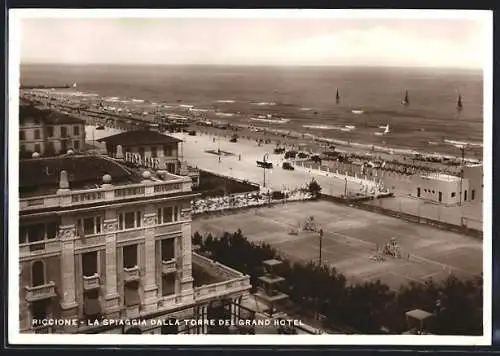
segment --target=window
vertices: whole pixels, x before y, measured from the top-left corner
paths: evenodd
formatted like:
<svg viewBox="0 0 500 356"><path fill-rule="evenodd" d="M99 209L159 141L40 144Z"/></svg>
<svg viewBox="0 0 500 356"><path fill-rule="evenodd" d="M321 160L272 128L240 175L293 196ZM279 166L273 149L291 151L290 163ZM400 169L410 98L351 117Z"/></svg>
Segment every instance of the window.
<svg viewBox="0 0 500 356"><path fill-rule="evenodd" d="M59 224L56 222L51 222L46 224L46 235L47 239L53 239L57 237L58 230L59 228Z"/></svg>
<svg viewBox="0 0 500 356"><path fill-rule="evenodd" d="M83 276L87 276L88 277L93 276L98 273L98 255L97 251L93 251L93 252L84 253L81 255L82 261L82 270Z"/></svg>
<svg viewBox="0 0 500 356"><path fill-rule="evenodd" d="M452 198L456 196L456 193L454 192L452 192L451 195Z"/></svg>
<svg viewBox="0 0 500 356"><path fill-rule="evenodd" d="M80 141L76 140L73 142L73 147L75 150L79 150L80 148Z"/></svg>
<svg viewBox="0 0 500 356"><path fill-rule="evenodd" d="M55 153L55 147L53 142L46 142L45 145L45 155L49 155L48 156L56 154Z"/></svg>
<svg viewBox="0 0 500 356"><path fill-rule="evenodd" d="M38 321L36 324L34 322L33 325L40 325L42 320L46 319L48 314L47 312L49 300L45 299L43 300L36 301L31 304L31 308L32 320L34 320Z"/></svg>
<svg viewBox="0 0 500 356"><path fill-rule="evenodd" d="M151 157L153 158L157 158L157 147L151 147Z"/></svg>
<svg viewBox="0 0 500 356"><path fill-rule="evenodd" d="M50 126L46 127L46 133L47 137L53 137L54 135L54 127Z"/></svg>
<svg viewBox="0 0 500 356"><path fill-rule="evenodd" d="M54 222L34 224L25 226L20 226L19 231L19 244L28 243L33 243L40 242L40 248L44 248L43 240L48 239L53 239L57 237L59 227L59 223L54 221Z"/></svg>
<svg viewBox="0 0 500 356"><path fill-rule="evenodd" d="M131 268L136 267L138 263L137 264L138 257L137 244L133 245L124 246L123 249L123 264L124 268Z"/></svg>
<svg viewBox="0 0 500 356"><path fill-rule="evenodd" d="M74 136L79 136L80 134L80 127L78 126L73 126L73 132Z"/></svg>
<svg viewBox="0 0 500 356"><path fill-rule="evenodd" d="M102 221L101 216L93 216L95 217L90 217L77 220L77 230L80 236L92 235L96 234L100 234L102 230Z"/></svg>
<svg viewBox="0 0 500 356"><path fill-rule="evenodd" d="M45 269L44 265L42 261L37 261L32 264L32 282L31 280L32 284L33 287L43 285L45 284Z"/></svg>
<svg viewBox="0 0 500 356"><path fill-rule="evenodd" d="M165 145L163 147L164 156L171 156L172 153L170 147L169 147Z"/></svg>
<svg viewBox="0 0 500 356"><path fill-rule="evenodd" d="M179 220L179 216L180 208L176 206L174 207L169 206L167 207L159 208L157 213L158 217L158 222L159 224L163 224L177 221Z"/></svg>
<svg viewBox="0 0 500 356"><path fill-rule="evenodd" d="M101 308L99 300L99 294L97 290L91 290L93 291L88 291L84 293L84 313L88 320L97 320L101 319Z"/></svg>
<svg viewBox="0 0 500 356"><path fill-rule="evenodd" d="M141 226L141 214L140 210L135 212L130 212L120 213L118 217L118 222L119 228L120 230L127 229L137 228Z"/></svg>
<svg viewBox="0 0 500 356"><path fill-rule="evenodd" d="M139 151L139 154L143 159L145 155L145 149L142 147L140 147L138 151Z"/></svg>
<svg viewBox="0 0 500 356"><path fill-rule="evenodd" d="M26 153L26 146L24 145L20 145L20 151L24 153L25 151Z"/></svg>
<svg viewBox="0 0 500 356"><path fill-rule="evenodd" d="M473 188L471 191L471 200L474 200L475 198L475 191Z"/></svg>
<svg viewBox="0 0 500 356"><path fill-rule="evenodd" d="M175 294L176 274L174 273L170 273L172 274L164 275L162 277L162 296L166 296L170 295Z"/></svg>
<svg viewBox="0 0 500 356"><path fill-rule="evenodd" d="M167 171L170 173L174 173L175 175L175 164L173 163L167 163Z"/></svg>
<svg viewBox="0 0 500 356"><path fill-rule="evenodd" d="M41 130L38 129L34 130L34 139L40 139L40 131Z"/></svg>
<svg viewBox="0 0 500 356"><path fill-rule="evenodd" d="M41 152L41 148L40 144L35 144L34 147L34 151L39 153Z"/></svg>
<svg viewBox="0 0 500 356"><path fill-rule="evenodd" d="M34 124L39 125L40 123L40 119L38 118L34 118Z"/></svg>
<svg viewBox="0 0 500 356"><path fill-rule="evenodd" d="M165 239L161 240L161 256L163 261L168 261L174 258L175 256L175 239L171 238L167 239Z"/></svg>
<svg viewBox="0 0 500 356"><path fill-rule="evenodd" d="M61 131L61 137L63 138L67 137L67 128L63 126L62 125L60 129Z"/></svg>
<svg viewBox="0 0 500 356"><path fill-rule="evenodd" d="M124 301L126 306L132 306L141 304L141 302L139 292L139 283L136 281L133 282L125 283L124 290Z"/></svg>
<svg viewBox="0 0 500 356"><path fill-rule="evenodd" d="M20 141L24 140L26 139L25 134L25 132L21 130L19 134L19 137Z"/></svg>

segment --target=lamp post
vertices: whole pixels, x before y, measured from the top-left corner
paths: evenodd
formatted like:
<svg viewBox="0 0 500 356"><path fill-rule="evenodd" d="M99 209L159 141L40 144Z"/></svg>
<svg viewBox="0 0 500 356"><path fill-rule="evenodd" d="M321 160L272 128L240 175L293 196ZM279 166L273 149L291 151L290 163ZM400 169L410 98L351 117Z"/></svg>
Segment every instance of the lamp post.
<svg viewBox="0 0 500 356"><path fill-rule="evenodd" d="M465 157L464 159L465 149L465 145L463 145L460 147L461 153L461 160L460 179L460 187L459 202L459 206L463 205L462 204L462 198L463 180L464 167L464 163Z"/></svg>
<svg viewBox="0 0 500 356"><path fill-rule="evenodd" d="M268 152L267 154L266 152L263 157L263 186L265 189L266 185L266 166L267 160L269 156Z"/></svg>

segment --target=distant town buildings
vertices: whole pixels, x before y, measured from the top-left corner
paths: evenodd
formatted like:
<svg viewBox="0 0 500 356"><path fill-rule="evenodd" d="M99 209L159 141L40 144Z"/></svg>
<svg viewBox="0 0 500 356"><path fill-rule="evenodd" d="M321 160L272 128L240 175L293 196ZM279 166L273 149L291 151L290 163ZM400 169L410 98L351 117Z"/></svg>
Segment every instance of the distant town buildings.
<svg viewBox="0 0 500 356"><path fill-rule="evenodd" d="M29 104L22 104L19 108L19 119L20 127L19 136L20 158L30 158L35 152L42 156L52 156L67 153L68 150L78 151L83 150L85 142L85 122L80 119L51 110L39 108Z"/></svg>

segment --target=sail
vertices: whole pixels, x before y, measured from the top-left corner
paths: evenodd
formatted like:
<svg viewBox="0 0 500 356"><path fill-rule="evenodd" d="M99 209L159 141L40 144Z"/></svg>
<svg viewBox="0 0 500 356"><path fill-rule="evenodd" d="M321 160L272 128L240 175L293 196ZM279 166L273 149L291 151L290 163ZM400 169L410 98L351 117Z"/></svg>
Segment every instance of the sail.
<svg viewBox="0 0 500 356"><path fill-rule="evenodd" d="M340 101L339 91L337 87L336 94L336 103L338 104Z"/></svg>
<svg viewBox="0 0 500 356"><path fill-rule="evenodd" d="M402 104L406 106L409 105L409 99L408 90L406 90L405 93L404 100L403 98Z"/></svg>
<svg viewBox="0 0 500 356"><path fill-rule="evenodd" d="M459 94L457 102L457 110L460 111L461 111L463 107L462 98L460 94Z"/></svg>

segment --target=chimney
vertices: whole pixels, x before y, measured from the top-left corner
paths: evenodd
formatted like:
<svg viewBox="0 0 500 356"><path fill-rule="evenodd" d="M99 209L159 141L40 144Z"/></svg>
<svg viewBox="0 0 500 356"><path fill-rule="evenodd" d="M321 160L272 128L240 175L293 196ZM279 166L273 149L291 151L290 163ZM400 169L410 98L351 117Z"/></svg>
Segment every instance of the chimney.
<svg viewBox="0 0 500 356"><path fill-rule="evenodd" d="M65 191L69 190L69 186L68 175L66 171L64 170L63 169L60 173L59 188L60 191Z"/></svg>
<svg viewBox="0 0 500 356"><path fill-rule="evenodd" d="M122 146L121 145L117 145L116 148L116 158L119 159L124 159L123 150Z"/></svg>

